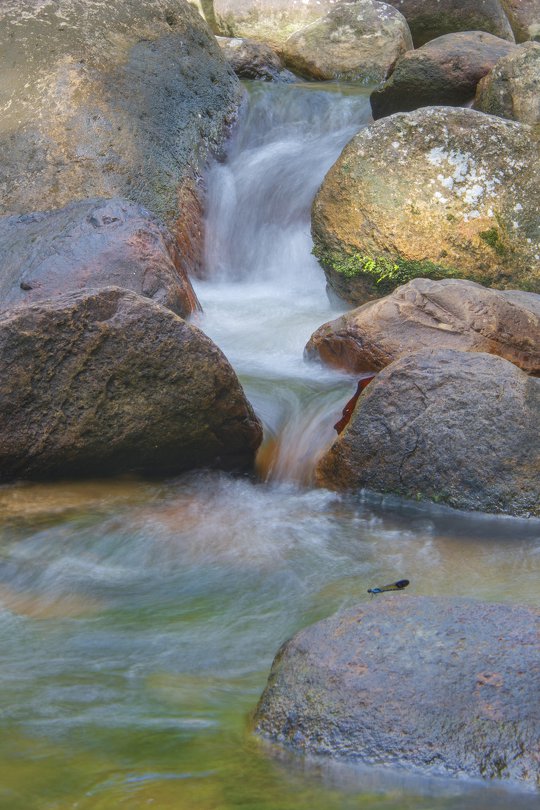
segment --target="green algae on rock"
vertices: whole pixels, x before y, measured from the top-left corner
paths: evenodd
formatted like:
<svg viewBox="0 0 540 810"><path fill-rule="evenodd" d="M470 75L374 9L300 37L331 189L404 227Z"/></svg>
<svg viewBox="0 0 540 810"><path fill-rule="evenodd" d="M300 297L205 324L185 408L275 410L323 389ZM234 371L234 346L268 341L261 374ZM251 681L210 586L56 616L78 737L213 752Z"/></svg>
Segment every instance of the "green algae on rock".
<svg viewBox="0 0 540 810"><path fill-rule="evenodd" d="M409 113L400 113L380 120L362 130L351 140L326 176L312 206L312 229L316 255L320 258L330 286L344 299L356 305L385 293L415 276L466 278L489 286L540 291L540 172L531 127L469 110L449 107L428 107ZM496 242L484 235L496 228ZM388 275L379 269L398 267Z"/></svg>

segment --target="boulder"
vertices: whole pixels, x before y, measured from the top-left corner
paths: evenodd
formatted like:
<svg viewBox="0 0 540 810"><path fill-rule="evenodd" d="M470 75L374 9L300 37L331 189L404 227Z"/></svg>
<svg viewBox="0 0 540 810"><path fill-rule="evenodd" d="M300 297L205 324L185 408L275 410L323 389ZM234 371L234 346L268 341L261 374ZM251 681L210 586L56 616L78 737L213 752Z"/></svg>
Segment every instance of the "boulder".
<svg viewBox="0 0 540 810"><path fill-rule="evenodd" d="M500 59L491 71L480 82L477 88L474 108L486 113L518 121L535 126L540 124L540 43L529 42L519 46L504 58Z"/></svg>
<svg viewBox="0 0 540 810"><path fill-rule="evenodd" d="M341 79L351 81L361 81L366 84L378 84L390 74L398 58L413 46L407 23L402 15L389 5L373 0L356 0L356 2L343 2L331 9L327 15L291 35L283 46L283 54L288 65L299 74L319 80Z"/></svg>
<svg viewBox="0 0 540 810"><path fill-rule="evenodd" d="M503 289L523 289L540 293L540 169L535 149L531 147L532 128L467 109L433 107L387 117L360 131L348 144L326 176L312 206L312 230L316 253L326 273L328 282L339 296L356 305L385 294L415 277L441 278L458 276Z"/></svg>
<svg viewBox="0 0 540 810"><path fill-rule="evenodd" d="M500 59L516 49L514 44L485 32L473 31L445 35L431 41L418 49L404 54L397 63L394 71L387 82L372 92L370 99L374 119L397 112L414 110L420 107L435 105L464 105L473 100L478 83Z"/></svg>
<svg viewBox="0 0 540 810"><path fill-rule="evenodd" d="M514 36L508 19L502 5L507 0L388 0L388 2L400 11L408 22L416 48L440 36L461 31L486 31L498 37L514 41ZM515 3L522 0L510 0Z"/></svg>
<svg viewBox="0 0 540 810"><path fill-rule="evenodd" d="M509 360L528 373L540 376L540 295L518 291L501 291L489 289L470 281L449 279L443 280L415 279L383 298L365 304L320 327L312 336L306 347L306 354L309 359L317 358L329 365L355 373L380 370L401 357L423 349L450 349L494 354Z"/></svg>
<svg viewBox="0 0 540 810"><path fill-rule="evenodd" d="M26 303L32 303L72 291L109 286L121 287L151 298L181 316L188 316L200 307L186 272L185 261L172 235L158 219L140 206L125 200L116 198L107 200L85 200L72 203L62 209L0 218L0 309Z"/></svg>
<svg viewBox="0 0 540 810"><path fill-rule="evenodd" d="M229 469L250 468L261 437L261 428L228 361L207 336L166 308L131 291L110 287L95 291L84 291L4 311L0 316L0 480L87 477L131 473L169 475L191 468L212 466Z"/></svg>
<svg viewBox="0 0 540 810"><path fill-rule="evenodd" d="M0 4L0 67L2 78L0 93L0 214L13 214L62 207L76 199L120 196L142 205L160 216L178 239L183 252L197 269L202 257L202 188L198 179L209 154L220 149L244 92L199 13L184 0L121 0L105 6L100 0L59 0L53 3L40 0L7 0Z"/></svg>
<svg viewBox="0 0 540 810"><path fill-rule="evenodd" d="M322 17L343 0L213 0L212 10L216 32L222 36L248 38L263 42L280 52L282 46L291 34ZM209 20L209 13L203 1L206 19Z"/></svg>
<svg viewBox="0 0 540 810"><path fill-rule="evenodd" d="M506 12L517 42L523 42L529 40L533 40L540 41L540 5L537 0L501 0L501 4Z"/></svg>
<svg viewBox="0 0 540 810"><path fill-rule="evenodd" d="M239 78L268 81L294 82L296 78L291 72L285 69L284 64L280 56L267 45L253 40L237 38L217 37L218 43L225 58Z"/></svg>
<svg viewBox="0 0 540 810"><path fill-rule="evenodd" d="M540 379L529 376L508 361L491 354L447 350L420 351L395 361L378 374L361 395L347 427L320 461L316 473L319 484L333 490L357 490L363 487L413 498L425 498L462 509L522 516L540 515L540 434L538 430L538 414L540 410Z"/></svg>
<svg viewBox="0 0 540 810"><path fill-rule="evenodd" d="M304 629L283 645L273 663L268 683L255 713L255 729L260 735L298 751L372 763L382 763L435 773L515 781L532 788L540 786L540 669L538 665L539 611L531 607L484 603L466 599L418 597L403 593L383 594Z"/></svg>

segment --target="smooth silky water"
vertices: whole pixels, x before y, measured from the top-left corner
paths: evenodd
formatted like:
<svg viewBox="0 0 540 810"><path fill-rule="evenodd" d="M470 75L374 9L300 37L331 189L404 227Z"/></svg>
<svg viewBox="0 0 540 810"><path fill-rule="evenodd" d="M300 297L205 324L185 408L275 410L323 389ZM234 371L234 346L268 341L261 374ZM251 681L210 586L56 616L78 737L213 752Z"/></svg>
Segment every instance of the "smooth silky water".
<svg viewBox="0 0 540 810"><path fill-rule="evenodd" d="M1 774L0 806L9 810L105 810L152 807L198 810L328 810L356 808L398 810L525 810L537 806L537 796L495 785L412 775L384 768L335 765L274 750L250 735L249 717L265 684L271 661L280 644L302 626L368 598L367 587L401 577L409 577L411 594L450 595L539 605L540 523L473 515L366 494L354 499L315 489L309 481L315 459L333 435L332 426L356 385L351 378L303 362L302 349L313 329L339 312L326 297L324 277L310 253L309 208L315 189L347 140L368 120L368 96L332 87L257 86L250 89L250 102L225 161L209 173L208 280L196 285L205 313L198 322L232 360L267 431L257 480L203 472L164 482L119 481L20 485L0 489Z"/></svg>

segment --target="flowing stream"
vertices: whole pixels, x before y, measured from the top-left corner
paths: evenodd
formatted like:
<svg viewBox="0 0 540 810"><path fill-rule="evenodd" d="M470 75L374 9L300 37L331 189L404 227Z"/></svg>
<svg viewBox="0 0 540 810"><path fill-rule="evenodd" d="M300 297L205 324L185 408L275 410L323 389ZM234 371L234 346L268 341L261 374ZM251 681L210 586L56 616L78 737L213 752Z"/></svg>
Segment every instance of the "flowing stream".
<svg viewBox="0 0 540 810"><path fill-rule="evenodd" d="M303 361L303 347L314 329L340 312L327 299L323 275L310 253L309 208L317 186L347 140L369 119L367 95L335 86L252 86L249 105L224 163L215 165L209 176L208 278L196 285L204 310L198 324L218 343L234 365L267 431L259 462L259 480L202 472L163 482L118 481L19 485L0 488L0 717L0 807L9 810L138 810L149 807L179 810L479 810L533 810L538 797L498 785L409 775L396 770L335 765L269 749L251 736L248 723L279 645L299 628L368 597L365 589L381 580L408 576L412 593L472 596L481 599L539 605L540 523L468 514L371 495L344 498L309 484L314 461L333 435L332 426L356 384L351 378Z"/></svg>

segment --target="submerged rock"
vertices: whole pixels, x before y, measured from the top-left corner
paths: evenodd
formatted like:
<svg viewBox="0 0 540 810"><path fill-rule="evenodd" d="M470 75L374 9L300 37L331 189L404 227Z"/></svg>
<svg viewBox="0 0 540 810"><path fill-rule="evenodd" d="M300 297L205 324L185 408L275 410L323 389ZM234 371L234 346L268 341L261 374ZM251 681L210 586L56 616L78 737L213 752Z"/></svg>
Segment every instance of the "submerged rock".
<svg viewBox="0 0 540 810"><path fill-rule="evenodd" d="M496 36L513 41L514 36L503 6L508 0L457 0L388 0L388 2L400 11L408 22L416 49L427 42L445 34L463 31L486 31ZM514 3L521 2L521 0L509 0Z"/></svg>
<svg viewBox="0 0 540 810"><path fill-rule="evenodd" d="M249 39L218 37L216 38L224 56L236 74L239 78L256 80L290 82L295 81L296 77L290 71L286 70L281 57L267 45Z"/></svg>
<svg viewBox="0 0 540 810"><path fill-rule="evenodd" d="M327 15L291 35L283 45L283 53L287 63L295 72L319 80L341 79L351 81L358 80L368 84L376 84L384 80L393 69L398 58L412 47L412 41L407 24L403 16L388 4L371 0L356 0L356 2L342 2L331 9Z"/></svg>
<svg viewBox="0 0 540 810"><path fill-rule="evenodd" d="M325 271L330 286L344 299L357 305L384 294L415 277L443 278L448 277L466 278L491 286L540 292L540 169L535 149L531 147L533 132L527 125L507 121L467 109L434 107L389 116L362 130L350 141L326 176L313 204L312 223L315 251Z"/></svg>
<svg viewBox="0 0 540 810"><path fill-rule="evenodd" d="M82 200L57 210L0 218L0 252L2 256L0 280L0 308L47 299L72 291L113 285L131 290L162 304L180 316L187 316L200 308L187 274L189 268L170 232L158 219L140 206L125 200L116 198L107 200Z"/></svg>
<svg viewBox="0 0 540 810"><path fill-rule="evenodd" d="M501 3L507 15L514 33L517 42L523 42L529 40L533 40L540 41L540 5L537 0L501 0Z"/></svg>
<svg viewBox="0 0 540 810"><path fill-rule="evenodd" d="M485 352L503 357L530 374L540 375L540 295L518 291L498 291L464 280L443 280L415 279L387 296L359 307L320 327L312 336L306 347L306 354L311 359L318 358L329 365L354 372L378 371L401 357L422 349L453 349L462 351Z"/></svg>
<svg viewBox="0 0 540 810"><path fill-rule="evenodd" d="M280 649L274 661L267 686L255 714L256 732L299 751L364 762L393 764L439 773L516 781L540 788L540 668L538 664L539 612L533 608L485 603L459 599L418 597L399 593L380 596L300 631Z"/></svg>
<svg viewBox="0 0 540 810"><path fill-rule="evenodd" d="M0 214L12 214L61 207L76 199L119 196L141 204L159 216L177 236L184 255L190 255L193 266L201 260L202 242L201 188L197 179L210 153L220 148L242 96L242 89L199 13L184 0L119 0L105 5L101 0L61 0L52 3L39 0L7 0L0 4L0 112Z"/></svg>
<svg viewBox="0 0 540 810"><path fill-rule="evenodd" d="M360 397L347 427L320 461L316 471L318 484L339 491L367 488L413 498L425 498L463 509L522 516L540 515L540 434L538 430L538 415L540 411L540 379L527 375L507 360L483 353L440 350L418 352L391 363L370 383Z"/></svg>
<svg viewBox="0 0 540 810"><path fill-rule="evenodd" d="M210 466L228 469L250 468L261 439L261 428L228 361L207 336L169 310L130 291L113 287L73 294L10 310L0 314L0 480L101 476L125 473L172 474L188 469Z"/></svg>
<svg viewBox="0 0 540 810"><path fill-rule="evenodd" d="M505 57L499 60L492 70L480 82L477 88L474 108L483 112L532 125L540 125L540 43L530 42L518 47ZM540 147L536 148L540 153Z"/></svg>
<svg viewBox="0 0 540 810"><path fill-rule="evenodd" d="M478 82L491 70L498 60L516 49L514 44L485 32L471 31L444 35L415 50L404 54L399 60L389 80L382 86L373 91L370 98L374 119L397 112L433 105L464 105L473 99Z"/></svg>

